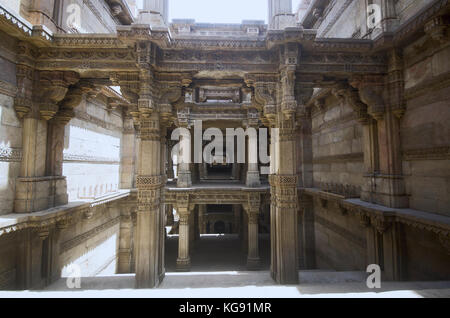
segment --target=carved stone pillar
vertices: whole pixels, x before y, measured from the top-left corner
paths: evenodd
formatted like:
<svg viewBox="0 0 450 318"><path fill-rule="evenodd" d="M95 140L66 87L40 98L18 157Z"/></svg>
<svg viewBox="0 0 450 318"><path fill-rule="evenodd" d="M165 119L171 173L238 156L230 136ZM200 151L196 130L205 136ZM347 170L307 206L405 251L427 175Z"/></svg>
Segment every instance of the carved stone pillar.
<svg viewBox="0 0 450 318"><path fill-rule="evenodd" d="M248 214L244 210L242 214L242 237L241 242L242 246L242 250L246 255L248 252L248 222L249 222L248 218Z"/></svg>
<svg viewBox="0 0 450 318"><path fill-rule="evenodd" d="M247 268L250 270L255 270L259 269L260 265L259 248L259 224L258 222L260 210L260 194L251 194L249 197L249 203L245 207L248 218L248 247Z"/></svg>
<svg viewBox="0 0 450 318"><path fill-rule="evenodd" d="M163 195L164 177L161 171L161 150L160 121L159 114L155 112L149 114L141 112L140 129L139 174L137 178L138 200L137 223L136 258L136 288L154 288L159 284L161 275L160 261L161 253L160 245L161 243L161 231L164 231L161 220L162 215L161 203L161 199ZM147 108L149 100L140 100L140 107Z"/></svg>
<svg viewBox="0 0 450 318"><path fill-rule="evenodd" d="M20 65L18 75L18 84L21 91L15 101L15 107L19 117L23 117L23 130L22 134L23 144L23 157L21 165L21 173L16 182L16 195L14 209L15 213L28 213L43 210L56 205L67 203L65 180L62 176L62 156L64 132L64 125L71 117L70 111L64 108L64 103L61 108L57 105L66 95L69 86L77 82L79 78L77 74L73 72L53 71L42 71L35 74L28 66ZM55 120L48 123L59 111L59 115ZM32 95L23 91L32 91ZM59 178L52 178L55 174Z"/></svg>
<svg viewBox="0 0 450 318"><path fill-rule="evenodd" d="M303 266L304 269L313 269L316 267L315 260L315 234L314 217L313 202L311 197L302 196L300 203L301 207L300 209L301 213L298 215L302 218L300 223L303 228L298 232L302 234L299 236L299 240L301 240L301 245L299 241L299 245L303 246L299 251L299 260Z"/></svg>
<svg viewBox="0 0 450 318"><path fill-rule="evenodd" d="M170 143L169 142L168 149L167 160L168 164L167 169L167 178L170 179L174 179L174 170L172 154L172 147L170 147Z"/></svg>
<svg viewBox="0 0 450 318"><path fill-rule="evenodd" d="M280 30L289 27L295 26L295 17L292 11L292 0L269 0L268 4L269 6L269 29L275 29Z"/></svg>
<svg viewBox="0 0 450 318"><path fill-rule="evenodd" d="M401 224L394 222L388 218L372 217L371 219L371 223L382 240L381 246L382 254L382 266L384 277L384 279L398 281L403 279L403 239L401 229Z"/></svg>
<svg viewBox="0 0 450 318"><path fill-rule="evenodd" d="M294 284L298 283L298 205L298 197L297 193L298 181L295 153L296 155L296 144L295 123L293 118L286 120L279 120L279 124L282 128L275 130L274 143L274 149L275 163L274 172L269 179L271 187L272 202L271 211L272 217L271 230L274 234L274 241L272 245L272 263L272 276L279 284Z"/></svg>
<svg viewBox="0 0 450 318"><path fill-rule="evenodd" d="M376 122L368 120L364 122L364 150L366 167L370 170L366 176L367 181L363 190L362 199L375 203L395 208L403 208L408 207L408 199L406 195L402 169L400 138L400 119L404 112L402 65L396 52L391 52L387 85L385 85L385 79L380 77L355 77L352 81L352 86L358 88L360 98L368 107L368 114L375 118Z"/></svg>
<svg viewBox="0 0 450 318"><path fill-rule="evenodd" d="M121 274L128 273L132 273L131 265L132 253L132 246L133 224L131 215L131 211L133 208L133 204L130 203L121 204L121 212L120 233L119 246L118 261L117 272Z"/></svg>
<svg viewBox="0 0 450 318"><path fill-rule="evenodd" d="M122 153L121 159L120 180L120 189L130 189L135 188L136 151L137 145L137 134L135 128L135 124L132 116L130 110L125 110L125 115L123 119L124 130L122 139L121 143Z"/></svg>
<svg viewBox="0 0 450 318"><path fill-rule="evenodd" d="M257 134L258 134L256 125L250 125L248 127L256 133L250 133L247 139L247 145L246 149L247 153L247 162L246 183L246 187L259 187L261 183L260 178L259 168L258 161L258 141Z"/></svg>
<svg viewBox="0 0 450 318"><path fill-rule="evenodd" d="M203 205L199 205L199 213L198 217L199 229L199 235L204 234L206 234L206 224L205 217L206 209L206 205L202 204Z"/></svg>
<svg viewBox="0 0 450 318"><path fill-rule="evenodd" d="M177 203L176 207L179 218L179 242L177 264L177 271L189 271L191 263L190 259L189 244L189 233L190 229L189 222L190 213L189 204L189 195L177 195Z"/></svg>
<svg viewBox="0 0 450 318"><path fill-rule="evenodd" d="M180 136L180 144L178 158L177 157L178 163L178 167L177 172L178 176L177 181L177 187L182 188L188 188L192 186L191 165L191 136L189 132L185 126Z"/></svg>
<svg viewBox="0 0 450 318"><path fill-rule="evenodd" d="M169 7L168 4L168 0L143 0L143 9L140 13L139 20L140 23L148 23L153 27L157 26L161 27L165 25L168 21L168 11Z"/></svg>
<svg viewBox="0 0 450 318"><path fill-rule="evenodd" d="M239 234L241 233L241 206L239 205L233 205L234 221L234 233Z"/></svg>

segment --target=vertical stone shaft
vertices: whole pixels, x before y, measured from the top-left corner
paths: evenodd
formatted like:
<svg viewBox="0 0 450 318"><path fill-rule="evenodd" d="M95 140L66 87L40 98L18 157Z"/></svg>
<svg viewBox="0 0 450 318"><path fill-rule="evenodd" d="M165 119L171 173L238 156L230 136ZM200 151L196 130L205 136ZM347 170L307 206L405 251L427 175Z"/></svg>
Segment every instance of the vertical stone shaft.
<svg viewBox="0 0 450 318"><path fill-rule="evenodd" d="M258 220L259 214L259 206L255 207L247 208L248 218L248 247L247 268L250 270L255 270L259 269L260 264L259 249L258 240L259 242Z"/></svg>
<svg viewBox="0 0 450 318"><path fill-rule="evenodd" d="M295 153L296 155L296 139L294 119L280 121L280 127L277 131L278 136L275 136L275 145L274 147L276 159L275 174L271 176L270 181L273 188L272 195L275 202L272 202L272 206L275 220L274 224L271 225L276 237L272 250L273 256L272 261L277 263L271 267L277 271L272 273L277 282L281 284L294 284L298 283L298 203L297 191L298 181Z"/></svg>
<svg viewBox="0 0 450 318"><path fill-rule="evenodd" d="M177 265L177 271L189 271L191 262L190 260L189 247L189 233L190 229L189 224L189 209L186 207L178 206L177 211L179 215L179 243Z"/></svg>
<svg viewBox="0 0 450 318"><path fill-rule="evenodd" d="M254 133L250 132L247 141L247 145L246 149L247 153L247 164L248 170L247 168L246 185L249 187L256 187L260 186L260 177L258 163L258 144L256 127L250 127L247 129L254 131Z"/></svg>
<svg viewBox="0 0 450 318"><path fill-rule="evenodd" d="M159 114L155 112L141 117L140 135L139 174L137 179L138 197L137 226L136 257L136 288L151 288L155 287L159 284L160 268L159 264L160 250L160 232L162 231L160 219L161 210L160 204L163 181L163 176L161 176L161 164L160 127Z"/></svg>
<svg viewBox="0 0 450 318"><path fill-rule="evenodd" d="M269 0L268 4L269 6L269 29L283 29L287 26L295 25L295 20L294 16L292 12L292 0Z"/></svg>

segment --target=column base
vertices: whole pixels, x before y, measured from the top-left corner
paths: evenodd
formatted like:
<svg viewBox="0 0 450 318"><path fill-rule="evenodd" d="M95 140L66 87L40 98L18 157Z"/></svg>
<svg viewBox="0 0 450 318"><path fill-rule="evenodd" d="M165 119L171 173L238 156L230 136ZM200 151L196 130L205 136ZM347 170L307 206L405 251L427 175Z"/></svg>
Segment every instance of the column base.
<svg viewBox="0 0 450 318"><path fill-rule="evenodd" d="M186 172L180 172L178 173L177 186L179 188L188 188L192 186L191 172L190 174L190 172L184 173Z"/></svg>
<svg viewBox="0 0 450 318"><path fill-rule="evenodd" d="M261 263L260 258L247 258L247 269L250 270L259 270L261 265Z"/></svg>
<svg viewBox="0 0 450 318"><path fill-rule="evenodd" d="M249 187L258 187L261 185L259 172L257 171L248 171L247 173L246 182L246 186Z"/></svg>
<svg viewBox="0 0 450 318"><path fill-rule="evenodd" d="M177 271L182 272L186 272L190 271L191 265L191 263L190 258L184 259L179 259L178 257L177 261L176 268Z"/></svg>

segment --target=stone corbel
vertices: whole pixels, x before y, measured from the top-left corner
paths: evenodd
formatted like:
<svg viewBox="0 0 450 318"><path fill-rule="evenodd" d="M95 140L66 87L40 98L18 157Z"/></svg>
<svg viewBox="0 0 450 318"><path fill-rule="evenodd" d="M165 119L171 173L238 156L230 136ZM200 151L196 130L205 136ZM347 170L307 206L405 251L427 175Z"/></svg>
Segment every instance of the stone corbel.
<svg viewBox="0 0 450 318"><path fill-rule="evenodd" d="M359 122L364 125L369 123L370 121L370 117L367 111L367 105L365 104L361 101L357 90L349 86L340 89L337 93L345 97L345 98L347 102L352 108L356 114L358 122Z"/></svg>
<svg viewBox="0 0 450 318"><path fill-rule="evenodd" d="M325 110L326 109L325 104L325 100L323 98L319 98L314 101L314 105L319 112L321 112Z"/></svg>
<svg viewBox="0 0 450 318"><path fill-rule="evenodd" d="M276 104L275 95L276 89L274 83L255 83L254 86L254 98L256 102L263 107L263 113L269 123L274 124L276 117Z"/></svg>
<svg viewBox="0 0 450 318"><path fill-rule="evenodd" d="M306 105L307 103L311 98L313 94L314 90L310 88L297 87L295 91L295 95L297 102L296 118L299 119L305 118L309 118L310 114L310 109L307 109Z"/></svg>
<svg viewBox="0 0 450 318"><path fill-rule="evenodd" d="M61 231L67 229L69 225L70 222L68 218L64 218L56 222L56 228Z"/></svg>
<svg viewBox="0 0 450 318"><path fill-rule="evenodd" d="M435 17L429 21L425 24L424 29L425 33L433 40L438 42L442 44L446 42L447 40L447 32L449 24L448 18L444 16L437 16L439 17Z"/></svg>
<svg viewBox="0 0 450 318"><path fill-rule="evenodd" d="M61 123L65 126L75 115L74 111L73 109L78 106L81 102L83 97L83 89L79 86L72 86L68 91L65 97L59 104L59 112L55 115L54 119Z"/></svg>
<svg viewBox="0 0 450 318"><path fill-rule="evenodd" d="M365 213L361 211L357 211L356 214L357 218L358 217L360 224L364 227L369 227L371 224L371 218Z"/></svg>
<svg viewBox="0 0 450 318"><path fill-rule="evenodd" d="M385 233L390 227L392 224L392 222L386 218L384 217L378 216L374 216L376 217L371 217L371 224L373 224L374 228L381 234Z"/></svg>
<svg viewBox="0 0 450 318"><path fill-rule="evenodd" d="M173 109L172 105L179 101L182 96L182 86L170 86L162 90L160 101L159 109L162 122L168 124L170 120L173 116Z"/></svg>
<svg viewBox="0 0 450 318"><path fill-rule="evenodd" d="M48 121L53 118L58 111L58 103L64 99L68 90L69 86L74 84L79 81L79 76L77 73L68 71L41 71L39 74L39 81L38 81L34 91L34 100L38 107L41 117Z"/></svg>
<svg viewBox="0 0 450 318"><path fill-rule="evenodd" d="M82 218L86 220L90 220L93 216L93 213L92 208L87 208L82 211Z"/></svg>
<svg viewBox="0 0 450 318"><path fill-rule="evenodd" d="M377 120L382 120L386 111L385 102L383 97L383 93L385 89L383 77L379 76L366 76L362 77L356 77L352 79L351 86L358 89L360 100L368 106L368 114L375 118Z"/></svg>
<svg viewBox="0 0 450 318"><path fill-rule="evenodd" d="M45 227L40 227L37 231L39 238L43 241L49 237L50 233L50 228L47 226L43 226Z"/></svg>

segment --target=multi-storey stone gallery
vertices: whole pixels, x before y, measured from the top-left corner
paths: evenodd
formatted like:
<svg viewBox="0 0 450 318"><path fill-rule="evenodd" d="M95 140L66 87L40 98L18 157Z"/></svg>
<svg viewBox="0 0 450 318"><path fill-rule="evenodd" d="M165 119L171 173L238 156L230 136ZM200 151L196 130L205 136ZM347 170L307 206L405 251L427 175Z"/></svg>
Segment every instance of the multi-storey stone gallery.
<svg viewBox="0 0 450 318"><path fill-rule="evenodd" d="M269 22L248 20L238 24L211 24L168 18L168 0L143 0L143 10L137 12L135 0L0 0L0 290L42 289L63 277L73 263L80 267L84 276L94 276L111 265L116 273L135 273L135 288L157 288L168 271L190 271L199 259L205 237L220 251L220 234L232 235L246 269L267 271L278 284L302 284L298 270L366 271L368 264L379 264L384 281L419 281L450 280L450 2L446 0L305 0L295 9L290 0L260 1L268 6ZM239 136L228 136L231 128L234 132L255 130L257 143L250 142L250 134L241 141L245 152L238 153ZM212 161L194 158L220 139L224 152L214 148ZM263 152L271 156L269 161L261 160Z"/></svg>

